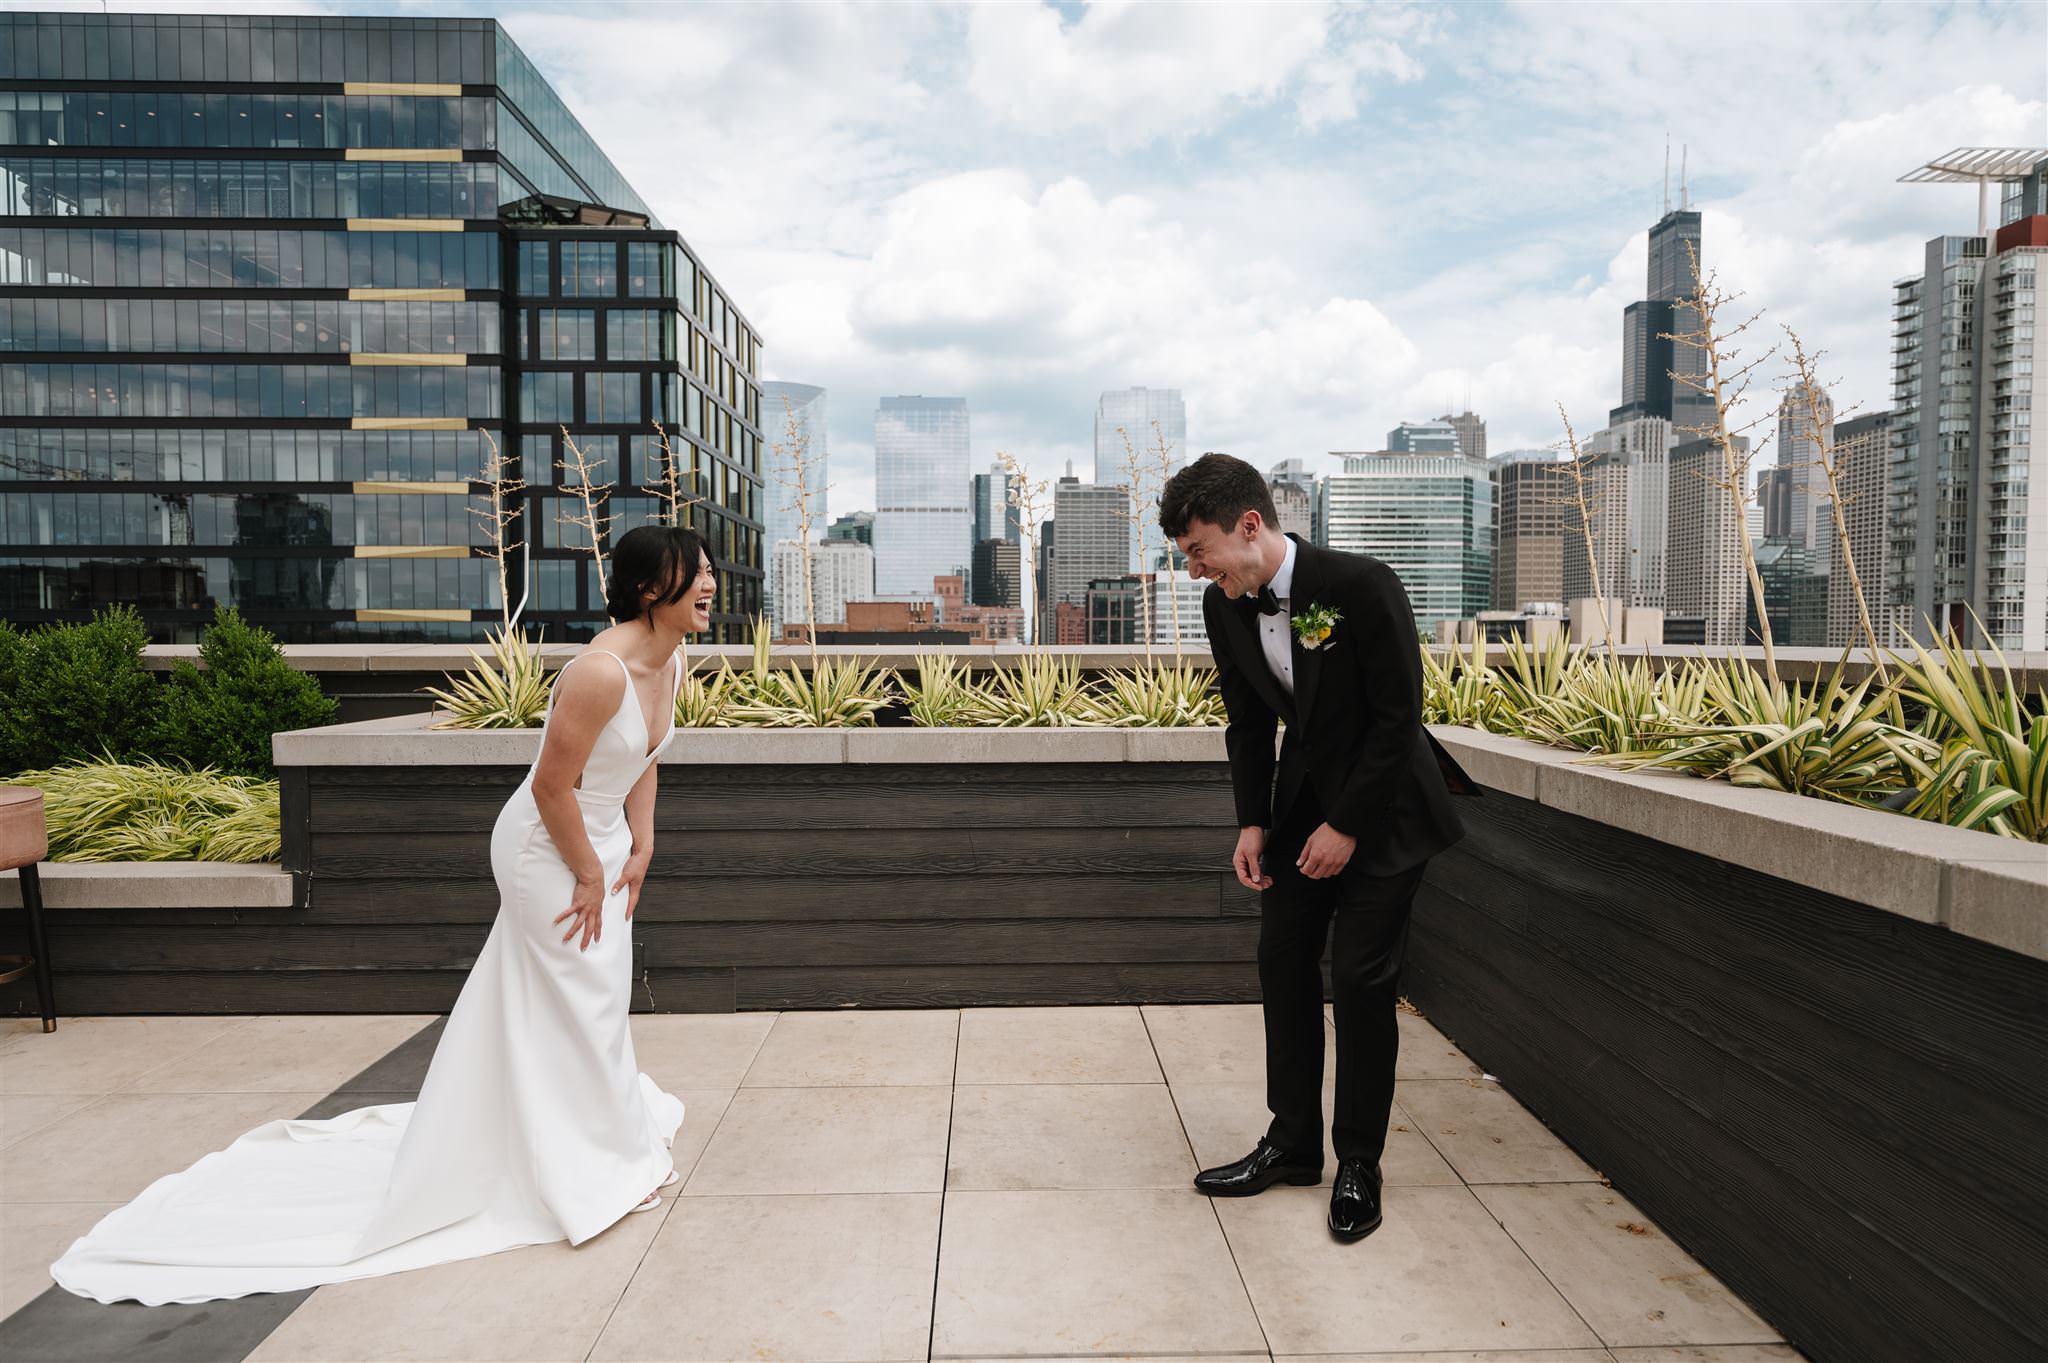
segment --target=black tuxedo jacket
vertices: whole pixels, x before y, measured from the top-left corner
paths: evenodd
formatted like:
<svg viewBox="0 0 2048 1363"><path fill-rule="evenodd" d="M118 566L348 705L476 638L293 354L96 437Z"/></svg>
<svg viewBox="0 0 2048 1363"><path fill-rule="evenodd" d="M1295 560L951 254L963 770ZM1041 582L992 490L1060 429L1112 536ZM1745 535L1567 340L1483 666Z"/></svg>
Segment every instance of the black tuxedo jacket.
<svg viewBox="0 0 2048 1363"><path fill-rule="evenodd" d="M1409 869L1458 840L1464 833L1449 793L1477 794L1477 788L1422 725L1423 674L1418 639L1407 595L1395 572L1379 560L1315 547L1293 536L1297 549L1289 606L1296 617L1317 605L1340 613L1330 640L1317 650L1306 650L1290 628L1295 694L1291 701L1270 669L1260 642L1258 608L1250 597L1233 601L1213 584L1204 597L1204 614L1228 718L1226 739L1239 826L1284 827L1304 791L1311 795L1324 823L1358 840L1352 863L1371 875L1390 875ZM1285 721L1285 737L1275 755L1276 725Z"/></svg>

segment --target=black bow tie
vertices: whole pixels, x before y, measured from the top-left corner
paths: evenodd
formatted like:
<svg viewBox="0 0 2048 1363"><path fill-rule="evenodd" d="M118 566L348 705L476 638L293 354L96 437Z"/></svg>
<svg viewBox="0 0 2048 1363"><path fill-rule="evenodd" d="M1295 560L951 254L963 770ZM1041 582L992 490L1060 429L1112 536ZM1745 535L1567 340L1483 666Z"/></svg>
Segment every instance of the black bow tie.
<svg viewBox="0 0 2048 1363"><path fill-rule="evenodd" d="M1269 583L1261 586L1253 598L1253 602L1260 614L1268 616L1280 614L1283 609L1280 598L1276 597Z"/></svg>

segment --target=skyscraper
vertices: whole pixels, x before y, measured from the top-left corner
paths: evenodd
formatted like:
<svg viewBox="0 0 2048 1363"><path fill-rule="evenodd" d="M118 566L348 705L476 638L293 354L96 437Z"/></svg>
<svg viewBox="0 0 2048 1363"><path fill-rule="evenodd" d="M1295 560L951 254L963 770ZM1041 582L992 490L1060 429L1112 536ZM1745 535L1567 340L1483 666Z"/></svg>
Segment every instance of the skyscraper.
<svg viewBox="0 0 2048 1363"><path fill-rule="evenodd" d="M1335 550L1371 555L1392 567L1407 590L1418 627L1429 631L1438 621L1466 619L1488 608L1491 593L1493 529L1493 482L1486 463L1455 454L1424 455L1385 453L1342 453L1343 471L1323 480L1320 542Z"/></svg>
<svg viewBox="0 0 2048 1363"><path fill-rule="evenodd" d="M1001 464L991 466L988 472L973 475L971 543L978 544L989 539L1004 539L1020 545L1022 541L1021 523L1009 500L1009 476Z"/></svg>
<svg viewBox="0 0 2048 1363"><path fill-rule="evenodd" d="M809 555L811 568L811 591L816 603L816 623L822 625L845 624L847 602L875 598L874 551L867 544L846 540L805 543L786 538L776 545L774 572L778 596L775 619L779 625L802 624L809 613L805 597L802 560Z"/></svg>
<svg viewBox="0 0 2048 1363"><path fill-rule="evenodd" d="M1071 474L1060 478L1054 488L1054 519L1058 526L1057 548L1052 558L1051 596L1053 604L1066 603L1084 606L1090 581L1123 576L1128 572L1131 553L1130 493L1121 486L1082 483Z"/></svg>
<svg viewBox="0 0 2048 1363"><path fill-rule="evenodd" d="M1725 458L1716 440L1699 438L1672 445L1668 455L1669 496L1667 566L1664 607L1666 643L1697 643L1712 647L1732 647L1743 643L1746 590L1743 540L1747 532L1746 503L1739 505L1726 488ZM1746 453L1747 437L1736 436L1738 456Z"/></svg>
<svg viewBox="0 0 2048 1363"><path fill-rule="evenodd" d="M1683 303L1697 288L1696 268L1702 260L1701 214L1683 206L1665 213L1649 232L1645 298L1624 310L1622 404L1610 412L1610 425L1648 416L1670 421L1676 439L1690 439L1713 419L1712 401L1684 381L1706 374L1705 350L1689 337L1698 332L1699 318Z"/></svg>
<svg viewBox="0 0 2048 1363"><path fill-rule="evenodd" d="M829 542L853 542L873 546L875 513L863 510L847 513L833 520L826 532L825 538Z"/></svg>
<svg viewBox="0 0 2048 1363"><path fill-rule="evenodd" d="M829 522L827 483L827 392L821 387L784 381L766 381L762 386L764 542L772 547L786 540L819 539ZM778 612L783 600L776 581L781 556L771 552L766 558L766 598ZM808 537L802 531L806 518L811 528ZM784 618L776 613L770 617L778 625Z"/></svg>
<svg viewBox="0 0 2048 1363"><path fill-rule="evenodd" d="M1831 562L1825 645L1836 648L1864 644L1854 584L1859 580L1874 630L1882 631L1881 594L1885 580L1885 522L1891 415L1887 412L1845 419L1835 427L1836 461L1854 581L1846 563ZM1823 507L1825 533L1834 536L1833 510ZM1877 633L1880 646L1892 643L1883 632Z"/></svg>
<svg viewBox="0 0 2048 1363"><path fill-rule="evenodd" d="M1447 419L1424 422L1403 422L1388 433L1386 449L1391 453L1446 454L1470 453L1461 449L1459 429Z"/></svg>
<svg viewBox="0 0 2048 1363"><path fill-rule="evenodd" d="M1486 423L1484 419L1469 410L1457 415L1447 414L1438 418L1439 422L1452 426L1457 433L1460 452L1471 458L1486 459L1488 455Z"/></svg>
<svg viewBox="0 0 2048 1363"><path fill-rule="evenodd" d="M1017 541L1001 538L988 538L978 542L974 547L970 578L970 601L974 606L1021 609L1024 604L1021 547Z"/></svg>
<svg viewBox="0 0 2048 1363"><path fill-rule="evenodd" d="M1564 585L1567 509L1572 497L1568 463L1551 451L1527 451L1492 461L1498 493L1498 529L1493 574L1492 609L1502 611L1521 611L1538 603L1559 604L1567 600Z"/></svg>
<svg viewBox="0 0 2048 1363"><path fill-rule="evenodd" d="M1794 383L1780 403L1777 438L1777 467L1785 471L1787 490L1786 520L1782 533L1789 542L1806 549L1818 548L1827 536L1818 523L1818 515L1827 498L1827 478L1820 462L1834 441L1833 401L1824 389L1809 395L1804 384Z"/></svg>
<svg viewBox="0 0 2048 1363"><path fill-rule="evenodd" d="M527 488L513 496L508 592L555 639L586 637L605 622L598 573L561 466L572 440L607 488L612 537L657 515L663 474L701 502L685 514L708 537L719 574L715 628L730 637L761 607L759 338L685 242L661 224L504 30L490 19L76 13L0 15L0 282L13 295L0 319L0 615L21 623L78 618L111 601L134 603L157 640L192 639L219 601L289 641L474 640L500 617L499 571L480 543L481 481L491 445Z"/></svg>
<svg viewBox="0 0 2048 1363"><path fill-rule="evenodd" d="M1588 442L1583 476L1590 527L1582 525L1576 505L1566 521L1571 540L1564 555L1565 594L1568 601L1596 595L1625 606L1664 609L1670 504L1669 453L1672 443L1670 422L1657 416L1626 420L1594 434ZM1590 532L1600 579L1596 585L1582 539Z"/></svg>
<svg viewBox="0 0 2048 1363"><path fill-rule="evenodd" d="M875 525L876 589L885 597L930 597L936 576L964 572L971 550L972 518L970 506L969 413L965 398L900 396L881 398L875 418L877 512Z"/></svg>
<svg viewBox="0 0 2048 1363"><path fill-rule="evenodd" d="M2034 319L2041 260L2048 252L2048 150L1963 148L1902 176L1908 182L1976 183L1979 187L1978 234L1942 236L1928 242L1921 271L1894 283L1894 380L1882 637L1894 626L1924 640L1933 632L2018 650L2048 647L2048 448L2032 439L2032 415L2048 405L2048 375ZM2003 186L1998 221L1989 220L1986 201L1991 184Z"/></svg>
<svg viewBox="0 0 2048 1363"><path fill-rule="evenodd" d="M1138 465L1140 486L1148 503L1155 500L1165 481L1186 463L1186 412L1181 390L1138 387L1101 393L1094 421L1094 483L1127 483L1126 460L1134 457ZM1149 572L1165 551L1166 541L1156 522L1156 507L1145 506L1139 535L1132 546L1131 569Z"/></svg>
<svg viewBox="0 0 2048 1363"><path fill-rule="evenodd" d="M1781 464L1760 469L1755 492L1762 511L1764 538L1787 541L1792 538L1794 523L1794 469Z"/></svg>

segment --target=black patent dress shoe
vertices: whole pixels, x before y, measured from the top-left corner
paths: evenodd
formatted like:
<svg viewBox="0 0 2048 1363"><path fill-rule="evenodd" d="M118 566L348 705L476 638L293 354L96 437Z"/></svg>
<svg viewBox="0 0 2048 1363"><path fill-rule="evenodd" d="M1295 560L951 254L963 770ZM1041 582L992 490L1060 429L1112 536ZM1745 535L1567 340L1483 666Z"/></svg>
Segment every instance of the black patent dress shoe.
<svg viewBox="0 0 2048 1363"><path fill-rule="evenodd" d="M1261 1139L1254 1151L1237 1161L1202 1171L1195 1178L1194 1187L1208 1196L1248 1196L1259 1193L1279 1182L1308 1187L1321 1179L1321 1161L1306 1162Z"/></svg>
<svg viewBox="0 0 2048 1363"><path fill-rule="evenodd" d="M1350 1243L1362 1239L1379 1228L1382 1223L1381 1196L1381 1174L1377 1165L1369 1169L1362 1159L1340 1160L1333 1187L1328 1223L1332 1235L1341 1242Z"/></svg>

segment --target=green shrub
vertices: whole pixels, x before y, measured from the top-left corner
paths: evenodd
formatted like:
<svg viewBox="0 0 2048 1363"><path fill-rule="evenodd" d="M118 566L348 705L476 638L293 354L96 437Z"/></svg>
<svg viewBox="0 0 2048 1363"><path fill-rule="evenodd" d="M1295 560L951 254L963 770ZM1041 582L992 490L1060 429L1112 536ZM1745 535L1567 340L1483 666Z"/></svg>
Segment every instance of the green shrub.
<svg viewBox="0 0 2048 1363"><path fill-rule="evenodd" d="M158 681L144 670L141 655L148 636L138 613L126 605L105 609L87 624L45 626L25 634L9 630L0 643L0 770L14 771L106 756L118 758L150 750L158 730L161 699Z"/></svg>
<svg viewBox="0 0 2048 1363"><path fill-rule="evenodd" d="M320 691L317 681L287 664L270 633L243 620L235 610L222 606L205 633L199 649L203 670L181 659L165 684L159 738L153 754L167 761L251 776L268 776L272 771L270 739L274 733L331 724L338 707Z"/></svg>

